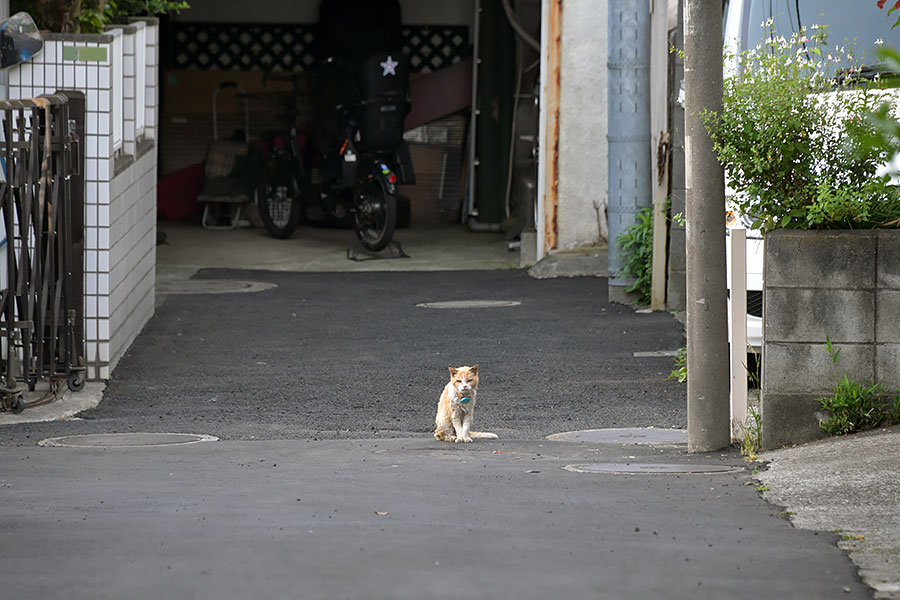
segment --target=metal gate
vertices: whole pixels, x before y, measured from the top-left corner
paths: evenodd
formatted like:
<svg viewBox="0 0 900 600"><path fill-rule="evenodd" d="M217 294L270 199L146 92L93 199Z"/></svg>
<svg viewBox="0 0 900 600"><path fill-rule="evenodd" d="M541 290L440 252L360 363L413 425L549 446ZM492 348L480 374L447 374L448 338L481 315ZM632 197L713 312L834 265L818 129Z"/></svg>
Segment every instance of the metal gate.
<svg viewBox="0 0 900 600"><path fill-rule="evenodd" d="M48 378L54 393L64 378L72 391L82 390L85 381L83 327L83 181L81 170L82 158L78 142L83 132L84 100L81 94L66 92L29 99L0 101L2 132L0 153L6 177L0 184L0 206L5 236L5 254L0 250L0 343L2 347L0 370L0 393L4 409L19 412L25 408L22 383L34 392L38 380Z"/></svg>

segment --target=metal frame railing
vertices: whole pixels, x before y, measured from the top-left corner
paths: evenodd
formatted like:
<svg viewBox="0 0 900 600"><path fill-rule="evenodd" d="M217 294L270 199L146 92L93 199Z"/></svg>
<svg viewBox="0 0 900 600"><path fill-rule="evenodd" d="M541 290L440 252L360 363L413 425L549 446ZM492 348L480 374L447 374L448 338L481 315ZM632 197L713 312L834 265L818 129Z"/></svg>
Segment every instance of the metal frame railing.
<svg viewBox="0 0 900 600"><path fill-rule="evenodd" d="M81 390L85 382L83 323L83 203L79 134L83 129L83 98L73 98L81 108L81 115L70 113L70 92L29 99L0 101L0 157L5 163L6 181L0 182L0 206L3 212L3 230L6 236L5 285L0 298L0 340L3 344L0 365L0 396L5 409L20 412L25 406L21 381L33 392L39 379L50 378L56 387L63 376L72 391Z"/></svg>

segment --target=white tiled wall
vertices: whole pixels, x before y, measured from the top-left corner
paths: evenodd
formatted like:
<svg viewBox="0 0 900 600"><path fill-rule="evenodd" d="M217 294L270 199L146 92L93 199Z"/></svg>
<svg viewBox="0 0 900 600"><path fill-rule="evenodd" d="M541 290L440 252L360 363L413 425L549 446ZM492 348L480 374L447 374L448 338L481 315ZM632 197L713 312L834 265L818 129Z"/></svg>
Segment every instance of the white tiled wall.
<svg viewBox="0 0 900 600"><path fill-rule="evenodd" d="M110 250L98 254L98 266L108 266L108 289L98 289L99 307L106 301L109 335L105 337L98 331L99 378L105 379L154 312L156 217L157 158L155 149L140 156L135 163L110 182L109 228ZM108 338L109 342L107 365L103 364L104 343ZM109 296L104 299L103 290ZM105 273L99 270L98 276Z"/></svg>
<svg viewBox="0 0 900 600"><path fill-rule="evenodd" d="M101 35L80 37L62 34L47 34L43 52L27 63L9 70L9 98L26 98L65 89L82 91L86 96L85 175L85 340L88 380L107 379L116 364L153 313L155 270L157 153L155 145L141 144L135 114L143 110L144 120L143 133L149 139L155 138L157 125L158 21L151 20L108 31ZM107 48L106 61L72 60L71 48ZM143 106L138 104L136 54L144 52ZM119 173L115 173L116 156L124 152L135 159ZM141 31L147 47L142 49L134 40L137 31ZM122 141L116 142L117 131Z"/></svg>

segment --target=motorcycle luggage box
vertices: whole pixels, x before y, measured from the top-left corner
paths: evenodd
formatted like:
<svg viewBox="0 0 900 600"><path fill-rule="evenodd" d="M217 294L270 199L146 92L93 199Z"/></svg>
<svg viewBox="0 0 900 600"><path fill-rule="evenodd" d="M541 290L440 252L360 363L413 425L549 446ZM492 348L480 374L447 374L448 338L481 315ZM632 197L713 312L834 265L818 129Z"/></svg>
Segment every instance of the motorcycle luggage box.
<svg viewBox="0 0 900 600"><path fill-rule="evenodd" d="M359 135L358 146L361 151L378 150L394 150L402 141L404 119L411 108L408 100L409 88L409 66L406 57L400 52L380 52L372 55L361 65L357 79L358 88L363 99L363 105L359 120Z"/></svg>
<svg viewBox="0 0 900 600"><path fill-rule="evenodd" d="M374 53L361 64L357 73L356 81L360 95L365 102L400 98L405 100L408 96L410 68L408 60L401 50L395 51L384 51Z"/></svg>
<svg viewBox="0 0 900 600"><path fill-rule="evenodd" d="M364 106L359 122L359 138L356 145L363 152L380 150L387 151L393 151L402 141L403 126L408 107L407 103L379 101L368 103Z"/></svg>

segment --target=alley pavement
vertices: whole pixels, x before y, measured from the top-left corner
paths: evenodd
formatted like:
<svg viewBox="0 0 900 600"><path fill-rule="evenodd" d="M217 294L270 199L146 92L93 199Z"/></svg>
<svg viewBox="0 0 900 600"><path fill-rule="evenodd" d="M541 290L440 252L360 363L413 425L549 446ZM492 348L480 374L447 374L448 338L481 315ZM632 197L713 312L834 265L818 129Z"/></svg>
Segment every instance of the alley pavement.
<svg viewBox="0 0 900 600"><path fill-rule="evenodd" d="M757 464L748 463L735 450L703 455L688 454L684 444L566 442L546 440L551 433L598 428L685 428L685 386L667 379L672 358L634 354L676 349L684 344L682 326L666 313L638 314L630 307L607 303L605 279L590 277L537 280L518 270L415 273L289 273L217 269L198 272L194 280L256 281L270 284L250 293L170 294L117 367L99 405L68 419L0 426L0 539L5 552L0 567L4 596L28 598L544 598L554 595L575 598L872 598L833 530L803 530L790 524L789 511L762 498ZM435 406L451 365L475 364L481 372L475 429L497 432L499 439L458 445L431 438ZM48 438L130 432L200 433L218 441L143 447L62 447L37 445ZM682 467L682 473L605 473L609 466L621 472L633 467ZM434 308L446 301L481 301L470 308Z"/></svg>

